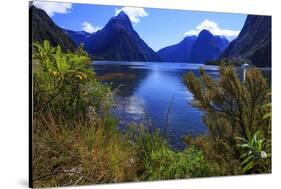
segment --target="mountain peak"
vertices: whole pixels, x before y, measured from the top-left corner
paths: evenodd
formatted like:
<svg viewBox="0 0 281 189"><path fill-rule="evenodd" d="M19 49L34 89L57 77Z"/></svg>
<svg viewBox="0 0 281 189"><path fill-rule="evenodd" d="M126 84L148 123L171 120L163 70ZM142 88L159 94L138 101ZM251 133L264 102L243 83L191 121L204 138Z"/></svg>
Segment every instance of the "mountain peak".
<svg viewBox="0 0 281 189"><path fill-rule="evenodd" d="M205 29L204 29L202 30L201 30L198 36L203 35L213 35L209 30Z"/></svg>
<svg viewBox="0 0 281 189"><path fill-rule="evenodd" d="M131 23L129 18L127 14L123 11L120 11L116 16L111 19L122 21L125 22L130 22Z"/></svg>
<svg viewBox="0 0 281 189"><path fill-rule="evenodd" d="M100 30L94 34L90 36L85 45L85 48L87 52L95 57L100 58L104 60L135 61L161 61L158 55L142 40L138 34L134 29L130 20L128 16L124 11L120 11L116 16L112 17L102 30Z"/></svg>
<svg viewBox="0 0 281 189"><path fill-rule="evenodd" d="M205 29L203 29L203 31L202 29L198 35L198 40L201 41L207 41L211 40L215 37L209 30Z"/></svg>
<svg viewBox="0 0 281 189"><path fill-rule="evenodd" d="M107 25L113 25L111 24L116 25L114 24L122 25L127 28L132 28L132 25L130 20L128 16L124 11L120 11L117 15L111 18Z"/></svg>
<svg viewBox="0 0 281 189"><path fill-rule="evenodd" d="M192 61L190 62L196 62L203 63L210 60L216 60L224 49L225 49L228 44L228 41L226 41L219 36L214 35L209 31L205 29L203 29L199 34L197 39L193 47L192 47L190 60Z"/></svg>
<svg viewBox="0 0 281 189"><path fill-rule="evenodd" d="M122 10L121 10L116 17L128 17L128 15Z"/></svg>

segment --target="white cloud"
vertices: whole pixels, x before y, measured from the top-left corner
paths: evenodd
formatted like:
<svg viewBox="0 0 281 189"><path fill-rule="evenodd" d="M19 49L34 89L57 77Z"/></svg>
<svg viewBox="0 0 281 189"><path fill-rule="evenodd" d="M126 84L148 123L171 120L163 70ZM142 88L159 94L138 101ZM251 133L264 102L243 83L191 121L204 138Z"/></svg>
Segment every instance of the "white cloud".
<svg viewBox="0 0 281 189"><path fill-rule="evenodd" d="M217 35L224 36L229 39L233 39L237 37L240 31L231 30L227 29L223 29L219 27L217 23L207 19L202 22L193 30L188 31L183 34L186 36L197 35L204 29L209 30L212 34Z"/></svg>
<svg viewBox="0 0 281 189"><path fill-rule="evenodd" d="M128 7L124 7L120 9L115 9L115 16L119 14L122 11L124 11L128 16L133 24L135 24L139 22L141 17L144 17L149 15L145 10L144 8Z"/></svg>
<svg viewBox="0 0 281 189"><path fill-rule="evenodd" d="M83 30L89 33L92 33L97 31L101 29L102 28L98 26L96 27L94 26L90 23L86 21L82 23L82 26Z"/></svg>
<svg viewBox="0 0 281 189"><path fill-rule="evenodd" d="M49 16L53 16L58 13L61 14L66 14L70 12L72 8L72 3L66 3L50 2L46 2L34 1L33 4L35 6L38 8L43 9Z"/></svg>

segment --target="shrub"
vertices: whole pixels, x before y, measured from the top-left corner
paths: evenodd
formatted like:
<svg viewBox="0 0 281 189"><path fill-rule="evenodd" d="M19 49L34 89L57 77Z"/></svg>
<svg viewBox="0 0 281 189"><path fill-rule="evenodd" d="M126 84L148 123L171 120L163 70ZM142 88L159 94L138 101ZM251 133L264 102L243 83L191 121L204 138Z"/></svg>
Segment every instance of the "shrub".
<svg viewBox="0 0 281 189"><path fill-rule="evenodd" d="M198 108L203 112L203 119L208 129L208 136L205 142L209 144L203 146L202 150L209 151L206 147L211 149L215 152L213 157L208 157L209 159L213 158L216 162L228 162L224 165L228 166L233 164L230 162L238 162L242 153L241 149L237 148L237 142L236 137L245 138L248 142L256 131L260 131L262 136L267 136L270 140L271 126L271 122L267 119L262 118L268 111L263 107L271 101L270 96L266 95L269 93L270 89L265 79L257 68L252 68L247 71L245 82L241 82L237 77L232 66L220 66L220 77L218 80L212 79L202 68L200 71L200 78L195 77L193 73L189 73L184 76L184 81L189 90L191 91L194 97L193 105ZM222 172L223 175L233 174L237 174L236 169L232 169L232 167L226 168L227 172ZM218 157L222 160L217 159Z"/></svg>
<svg viewBox="0 0 281 189"><path fill-rule="evenodd" d="M207 163L204 158L202 152L192 147L187 148L183 151L175 151L170 148L167 143L165 138L161 135L159 131L148 131L144 130L138 137L137 142L138 162L140 174L139 177L142 180L151 180L172 179L209 176L212 175L212 171Z"/></svg>
<svg viewBox="0 0 281 189"><path fill-rule="evenodd" d="M65 120L74 121L81 116L85 116L88 107L92 106L96 112L101 114L106 112L109 108L112 101L110 88L97 82L94 76L94 72L90 67L91 61L87 54L79 47L74 53L70 52L63 52L59 46L55 47L51 47L49 41L44 41L43 45L35 42L32 62L33 66L33 112L36 117L38 112L51 111L57 115L62 115Z"/></svg>
<svg viewBox="0 0 281 189"><path fill-rule="evenodd" d="M202 152L192 147L190 147L181 152L177 152L173 151L168 148L164 148L154 151L150 155L150 161L145 162L145 170L146 178L149 180L172 179L187 178L194 177L198 177L211 176L212 174L210 169L207 163L204 159Z"/></svg>

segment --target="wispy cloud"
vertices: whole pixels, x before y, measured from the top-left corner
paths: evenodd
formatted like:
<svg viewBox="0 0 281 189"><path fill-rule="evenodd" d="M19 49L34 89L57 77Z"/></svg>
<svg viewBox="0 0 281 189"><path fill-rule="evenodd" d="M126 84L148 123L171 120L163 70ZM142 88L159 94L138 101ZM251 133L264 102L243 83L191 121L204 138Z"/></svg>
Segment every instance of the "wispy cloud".
<svg viewBox="0 0 281 189"><path fill-rule="evenodd" d="M102 28L98 26L96 27L94 26L90 23L86 21L82 23L82 29L87 32L90 33L96 32L97 31L101 29Z"/></svg>
<svg viewBox="0 0 281 189"><path fill-rule="evenodd" d="M149 15L145 10L144 8L128 7L124 7L120 9L115 9L115 15L117 15L122 11L124 11L128 16L133 24L135 24L139 22L141 17L144 17Z"/></svg>
<svg viewBox="0 0 281 189"><path fill-rule="evenodd" d="M216 22L215 22L207 19L202 22L193 30L188 31L183 34L186 36L197 35L204 29L205 29L209 30L212 34L217 35L224 36L230 40L231 40L237 37L240 31L225 29L220 28Z"/></svg>
<svg viewBox="0 0 281 189"><path fill-rule="evenodd" d="M42 9L50 16L54 16L56 14L66 14L70 12L72 8L72 3L64 3L52 2L48 2L34 1L33 4L35 6L38 8Z"/></svg>

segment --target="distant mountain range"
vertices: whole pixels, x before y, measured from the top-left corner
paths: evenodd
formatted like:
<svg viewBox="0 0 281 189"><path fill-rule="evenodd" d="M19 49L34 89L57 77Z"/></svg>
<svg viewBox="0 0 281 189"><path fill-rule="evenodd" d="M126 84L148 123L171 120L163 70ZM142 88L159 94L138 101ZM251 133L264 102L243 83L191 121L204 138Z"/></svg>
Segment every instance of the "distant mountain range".
<svg viewBox="0 0 281 189"><path fill-rule="evenodd" d="M32 29L32 41L35 42L43 42L44 40L48 40L52 46L55 46L60 45L62 49L66 51L67 50L73 51L77 48L75 44L70 37L63 32L60 27L58 27L46 13L44 10L36 8L35 6L31 6L29 9L30 20Z"/></svg>
<svg viewBox="0 0 281 189"><path fill-rule="evenodd" d="M46 39L54 46L60 45L63 50L68 50L73 51L83 42L84 48L94 59L118 61L153 61L176 62L205 63L206 61L215 60L223 58L243 58L251 60L254 65L271 67L271 17L267 16L257 16L249 15L246 20L244 25L238 37L230 43L225 37L214 35L209 30L203 30L196 36L191 36L185 37L182 41L177 44L166 47L161 49L156 53L145 43L134 29L128 16L122 11L116 16L111 18L104 28L94 33L89 33L82 31L73 31L61 28L55 24L49 16L44 11L31 5L30 12L32 27L32 40L41 42Z"/></svg>
<svg viewBox="0 0 281 189"><path fill-rule="evenodd" d="M216 60L227 46L230 42L225 38L226 37L213 35L212 33L207 30L203 30L199 33L198 37L196 36L189 36L183 39L180 43L161 49L157 52L160 57L163 61L174 62L182 62L199 63L203 63L209 60Z"/></svg>
<svg viewBox="0 0 281 189"><path fill-rule="evenodd" d="M244 25L238 37L233 41L229 45L222 54L220 58L239 58L248 59L255 65L261 67L271 67L271 16L264 16L248 15Z"/></svg>
<svg viewBox="0 0 281 189"><path fill-rule="evenodd" d="M78 48L81 44L81 43L85 44L88 40L91 35L92 34L84 31L74 31L62 28L62 31L68 35L73 41L76 45Z"/></svg>

